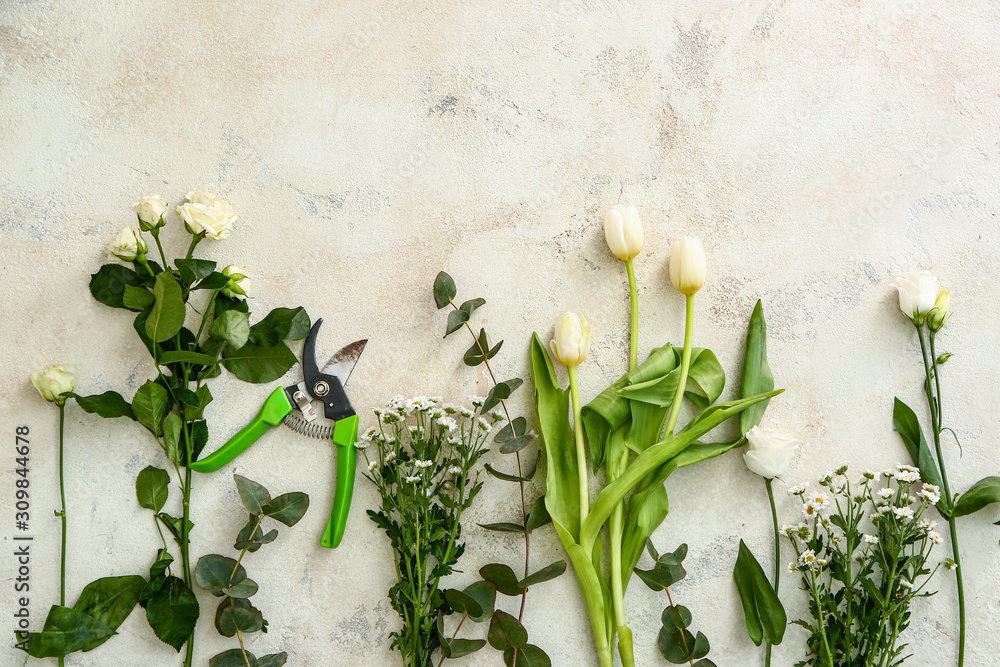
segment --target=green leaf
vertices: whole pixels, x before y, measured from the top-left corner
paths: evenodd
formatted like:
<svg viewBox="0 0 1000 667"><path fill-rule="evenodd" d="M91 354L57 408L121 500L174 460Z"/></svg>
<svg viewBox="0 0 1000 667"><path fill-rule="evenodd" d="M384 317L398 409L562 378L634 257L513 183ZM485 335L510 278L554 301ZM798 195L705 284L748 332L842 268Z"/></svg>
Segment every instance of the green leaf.
<svg viewBox="0 0 1000 667"><path fill-rule="evenodd" d="M280 652L280 653L264 655L257 659L257 660L253 667L281 667L287 663L287 652Z"/></svg>
<svg viewBox="0 0 1000 667"><path fill-rule="evenodd" d="M172 412L163 420L162 430L164 445L164 450L168 460L175 464L179 464L182 460L181 451L183 421L177 413Z"/></svg>
<svg viewBox="0 0 1000 667"><path fill-rule="evenodd" d="M442 271L437 274L434 282L433 291L435 302L438 309L445 308L457 294L457 289L453 280L446 272Z"/></svg>
<svg viewBox="0 0 1000 667"><path fill-rule="evenodd" d="M223 352L223 366L241 380L252 383L267 383L276 380L284 375L298 361L293 353L282 341L273 347L261 347L249 342L238 349L226 348Z"/></svg>
<svg viewBox="0 0 1000 667"><path fill-rule="evenodd" d="M566 571L567 565L565 561L559 560L537 571L521 580L518 584L520 588L527 588L533 585L545 582L558 577Z"/></svg>
<svg viewBox="0 0 1000 667"><path fill-rule="evenodd" d="M738 557L734 571L734 577L744 610L748 634L753 642L759 647L764 640L773 645L781 644L787 621L785 610L757 560L741 539Z"/></svg>
<svg viewBox="0 0 1000 667"><path fill-rule="evenodd" d="M237 648L227 650L212 657L209 661L209 667L246 667L246 661L244 658L242 649ZM250 663L251 667L258 667L259 662L255 657L253 653L247 650L246 656ZM279 665L284 663L275 663Z"/></svg>
<svg viewBox="0 0 1000 667"><path fill-rule="evenodd" d="M159 356L158 361L160 365L166 365L174 363L190 363L202 365L211 365L215 363L215 358L205 354L188 351L178 350L164 352Z"/></svg>
<svg viewBox="0 0 1000 667"><path fill-rule="evenodd" d="M990 476L982 479L977 482L957 500L951 514L956 517L968 515L977 512L990 504L1000 502L1000 477Z"/></svg>
<svg viewBox="0 0 1000 667"><path fill-rule="evenodd" d="M513 392L523 384L523 380L519 378L514 378L498 383L491 388L480 411L484 415L501 402L507 399Z"/></svg>
<svg viewBox="0 0 1000 667"><path fill-rule="evenodd" d="M523 588L520 584L518 578L510 566L499 563L493 563L482 567L479 572L483 579L495 585L498 592L508 596L514 596L521 595Z"/></svg>
<svg viewBox="0 0 1000 667"><path fill-rule="evenodd" d="M546 525L552 521L546 506L544 494L536 500L529 514L526 524L526 531L529 533L542 526Z"/></svg>
<svg viewBox="0 0 1000 667"><path fill-rule="evenodd" d="M491 616L495 608L496 590L496 586L492 582L484 581L478 581L464 589L464 593L475 600L483 610L481 614L476 616L470 615L470 617L474 622L479 623Z"/></svg>
<svg viewBox="0 0 1000 667"><path fill-rule="evenodd" d="M517 619L503 611L497 610L492 616L488 632L488 640L490 645L497 650L504 650L511 647L520 649L527 644L527 632Z"/></svg>
<svg viewBox="0 0 1000 667"><path fill-rule="evenodd" d="M484 362L488 357L489 347L485 330L481 328L481 332L479 336L465 353L463 357L463 361L467 366L474 367Z"/></svg>
<svg viewBox="0 0 1000 667"><path fill-rule="evenodd" d="M526 528L520 524L508 522L497 522L499 523L481 524L476 524L485 529L497 532L507 532L523 534L527 532Z"/></svg>
<svg viewBox="0 0 1000 667"><path fill-rule="evenodd" d="M147 620L155 635L163 642L173 647L179 652L193 632L199 615L199 607L195 595L179 577L169 576L159 590L150 597L146 604L146 612Z"/></svg>
<svg viewBox="0 0 1000 667"><path fill-rule="evenodd" d="M197 460L207 443L209 435L206 420L200 420L191 423L191 438L192 460ZM187 437L186 433L182 433L184 446L181 452L181 465L187 465L187 454L186 449Z"/></svg>
<svg viewBox="0 0 1000 667"><path fill-rule="evenodd" d="M126 308L124 301L125 287L130 286L138 286L141 282L135 271L119 264L104 264L98 272L92 275L89 287L92 296L99 302L105 305L116 308Z"/></svg>
<svg viewBox="0 0 1000 667"><path fill-rule="evenodd" d="M766 337L766 325L762 307L762 302L758 299L750 318L747 333L739 396L743 398L773 390L775 385L773 375L767 360ZM761 421L769 401L765 400L741 412L739 416L739 431L742 436Z"/></svg>
<svg viewBox="0 0 1000 667"><path fill-rule="evenodd" d="M178 333L183 325L186 314L186 308L180 287L172 273L165 271L157 275L153 291L155 302L146 321L146 333L153 342L162 342L168 340Z"/></svg>
<svg viewBox="0 0 1000 667"><path fill-rule="evenodd" d="M940 473L926 441L918 420L913 410L900 400L894 398L893 423L895 428L900 435L911 458L920 471L922 481L940 487L942 486ZM943 496L938 505L938 509L946 513L951 500Z"/></svg>
<svg viewBox="0 0 1000 667"><path fill-rule="evenodd" d="M245 549L252 553L257 551L263 545L275 540L279 532L274 528L265 535L260 528L260 520L262 517L258 515L250 514L247 523L237 536L234 548L238 550Z"/></svg>
<svg viewBox="0 0 1000 667"><path fill-rule="evenodd" d="M665 625L659 632L657 644L662 656L669 662L676 664L682 664L689 663L694 657L697 640L691 632L685 629L679 630L669 628ZM700 632L698 637L705 638ZM707 643L707 639L703 639L703 644Z"/></svg>
<svg viewBox="0 0 1000 667"><path fill-rule="evenodd" d="M444 593L445 600L450 607L460 614L467 614L471 617L478 617L482 615L484 610L478 601L466 593L455 589L446 589Z"/></svg>
<svg viewBox="0 0 1000 667"><path fill-rule="evenodd" d="M247 343L251 330L249 323L249 313L233 310L222 312L213 322L209 330L210 337L217 340L225 340L233 349L239 349Z"/></svg>
<svg viewBox="0 0 1000 667"><path fill-rule="evenodd" d="M526 430L526 419L523 417L517 417L501 429L496 435L494 439L498 444L503 444L509 442L515 438L524 434Z"/></svg>
<svg viewBox="0 0 1000 667"><path fill-rule="evenodd" d="M487 302L481 298L475 298L463 302L459 308L459 310L466 312L470 315L477 309L482 306Z"/></svg>
<svg viewBox="0 0 1000 667"><path fill-rule="evenodd" d="M213 272L205 278L192 287L192 290L219 290L229 285L231 278L219 272Z"/></svg>
<svg viewBox="0 0 1000 667"><path fill-rule="evenodd" d="M184 411L186 421L193 421L202 420L204 411L208 404L212 402L213 397L207 384L203 384L197 390L195 394L198 400L197 406L185 406Z"/></svg>
<svg viewBox="0 0 1000 667"><path fill-rule="evenodd" d="M181 535L182 518L177 518L163 512L159 512L156 516L172 535L177 543L180 545L182 544ZM190 520L187 520L188 534L189 534L194 525Z"/></svg>
<svg viewBox="0 0 1000 667"><path fill-rule="evenodd" d="M526 447L534 441L536 437L534 433L529 432L515 438L505 443L499 447L500 454L508 454L516 452Z"/></svg>
<svg viewBox="0 0 1000 667"><path fill-rule="evenodd" d="M679 564L659 564L651 570L641 570L637 568L633 570L648 587L655 591L665 590L679 581L683 579L686 575L685 569Z"/></svg>
<svg viewBox="0 0 1000 667"><path fill-rule="evenodd" d="M99 415L104 418L112 418L127 417L133 420L136 419L131 406L121 395L113 391L109 391L99 395L81 396L74 393L69 393L76 401L79 406L86 412Z"/></svg>
<svg viewBox="0 0 1000 667"><path fill-rule="evenodd" d="M131 285L126 285L124 289L122 300L124 307L137 312L142 311L153 304L155 299L152 293L144 287Z"/></svg>
<svg viewBox="0 0 1000 667"><path fill-rule="evenodd" d="M304 308L300 307L294 309L284 308L276 308L269 312L267 316L259 322L250 327L249 340L256 345L266 347L273 347L283 340L299 340L304 338L308 335L311 323L309 317Z"/></svg>
<svg viewBox="0 0 1000 667"><path fill-rule="evenodd" d="M290 527L295 525L302 517L308 508L309 504L309 499L307 494L299 492L292 492L276 497L262 508L264 514Z"/></svg>
<svg viewBox="0 0 1000 667"><path fill-rule="evenodd" d="M113 631L117 630L133 610L146 583L143 577L136 575L100 578L90 583L83 589L73 609L87 615L97 623ZM89 651L104 643L111 636L100 638L96 637L84 645L81 650Z"/></svg>
<svg viewBox="0 0 1000 667"><path fill-rule="evenodd" d="M268 491L265 487L254 481L235 473L233 476L241 499L244 505L252 515L259 515L263 514L263 507L272 500Z"/></svg>
<svg viewBox="0 0 1000 667"><path fill-rule="evenodd" d="M551 661L542 649L535 645L531 644L527 644L518 650L514 667L551 667Z"/></svg>
<svg viewBox="0 0 1000 667"><path fill-rule="evenodd" d="M264 627L264 620L261 613L248 600L227 596L220 604L216 611L215 624L218 632L225 637L232 637L236 635L237 630L242 633L251 633L259 631Z"/></svg>
<svg viewBox="0 0 1000 667"><path fill-rule="evenodd" d="M152 381L147 381L137 391L133 398L131 408L137 421L145 426L156 435L162 435L162 423L168 396L167 389Z"/></svg>
<svg viewBox="0 0 1000 667"><path fill-rule="evenodd" d="M538 461L536 457L535 463L524 476L519 476L498 471L489 464L485 464L484 467L489 475L497 479L510 482L528 482L532 480L537 470L537 465Z"/></svg>
<svg viewBox="0 0 1000 667"><path fill-rule="evenodd" d="M136 494L141 507L158 512L162 509L168 497L170 479L167 471L151 466L147 466L138 475L136 481Z"/></svg>
<svg viewBox="0 0 1000 667"><path fill-rule="evenodd" d="M175 259L174 264L180 272L181 280L188 286L209 276L215 270L217 263L213 261L194 258L189 259Z"/></svg>
<svg viewBox="0 0 1000 667"><path fill-rule="evenodd" d="M448 314L445 337L458 330L467 322L469 321L470 314L463 310L454 310Z"/></svg>
<svg viewBox="0 0 1000 667"><path fill-rule="evenodd" d="M455 659L463 657L479 650L486 645L486 641L481 639L471 640L473 639L456 638L452 639L445 637L441 637L441 650L445 658L450 659Z"/></svg>
<svg viewBox="0 0 1000 667"><path fill-rule="evenodd" d="M225 595L232 597L244 598L252 596L257 591L257 584L247 577L245 568L234 559L215 554L209 554L200 558L195 569L195 580L200 587L211 592L218 597Z"/></svg>
<svg viewBox="0 0 1000 667"><path fill-rule="evenodd" d="M227 297L219 292L216 296L213 317L218 318L224 312L231 310L235 310L240 312L249 313L249 305L246 300Z"/></svg>
<svg viewBox="0 0 1000 667"><path fill-rule="evenodd" d="M116 633L98 620L80 611L54 604L50 609L42 631L29 634L27 653L34 658L63 657L71 653L82 649L86 646L98 646Z"/></svg>

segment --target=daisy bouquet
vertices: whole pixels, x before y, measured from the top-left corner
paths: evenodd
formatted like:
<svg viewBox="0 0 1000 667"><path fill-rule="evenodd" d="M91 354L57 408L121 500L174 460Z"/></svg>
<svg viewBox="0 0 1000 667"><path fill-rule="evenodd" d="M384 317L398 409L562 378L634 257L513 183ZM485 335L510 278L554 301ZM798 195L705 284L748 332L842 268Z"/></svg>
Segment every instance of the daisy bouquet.
<svg viewBox="0 0 1000 667"><path fill-rule="evenodd" d="M823 476L814 490L805 484L790 488L789 493L800 498L804 521L782 527L797 556L787 569L802 575L802 589L808 593L811 619L794 621L811 632L807 641L808 657L796 665L878 667L901 664L907 657L899 636L908 626L913 600L934 594L923 590L940 565L929 567L931 549L942 541L934 522L923 517L928 508L941 501L938 486L920 482L920 471L914 466L902 465L882 472L865 472L853 484L847 476L847 465Z"/></svg>

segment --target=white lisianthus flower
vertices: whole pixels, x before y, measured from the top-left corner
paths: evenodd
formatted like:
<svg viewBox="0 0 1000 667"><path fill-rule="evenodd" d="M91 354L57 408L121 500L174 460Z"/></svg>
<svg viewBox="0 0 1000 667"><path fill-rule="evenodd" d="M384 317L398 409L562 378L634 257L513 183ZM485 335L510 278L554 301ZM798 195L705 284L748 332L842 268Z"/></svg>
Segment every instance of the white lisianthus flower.
<svg viewBox="0 0 1000 667"><path fill-rule="evenodd" d="M124 227L120 234L110 241L106 249L108 254L123 261L130 262L136 259L140 254L144 256L147 251L147 247L143 242L139 233L133 227Z"/></svg>
<svg viewBox="0 0 1000 667"><path fill-rule="evenodd" d="M634 258L641 252L643 245L643 230L636 207L632 205L617 204L608 209L605 222L605 232L608 245L614 255L622 261L626 261Z"/></svg>
<svg viewBox="0 0 1000 667"><path fill-rule="evenodd" d="M671 249L669 264L670 279L675 289L687 295L692 295L699 291L704 284L706 277L706 258L703 246L699 238L683 236L674 243Z"/></svg>
<svg viewBox="0 0 1000 667"><path fill-rule="evenodd" d="M186 196L187 203L178 206L177 211L189 232L196 234L204 233L206 237L215 240L221 240L226 238L230 235L232 228L238 217L229 204L220 198L209 195L200 191L192 191Z"/></svg>
<svg viewBox="0 0 1000 667"><path fill-rule="evenodd" d="M141 198L132 204L132 208L144 230L152 228L162 226L163 222L162 218L168 209L167 203L162 196L157 195L153 196L146 196Z"/></svg>
<svg viewBox="0 0 1000 667"><path fill-rule="evenodd" d="M925 317L935 306L940 290L937 279L928 269L924 271L912 271L896 279L896 283L892 285L898 290L900 310L917 325L921 325Z"/></svg>
<svg viewBox="0 0 1000 667"><path fill-rule="evenodd" d="M554 355L559 362L568 367L573 367L578 365L586 359L589 353L590 341L590 328L587 319L571 312L567 312L557 320L554 330L554 338L549 342Z"/></svg>
<svg viewBox="0 0 1000 667"><path fill-rule="evenodd" d="M790 465L798 443L794 438L780 431L753 426L746 434L749 447L744 454L744 460L749 470L765 478L770 479L784 475Z"/></svg>
<svg viewBox="0 0 1000 667"><path fill-rule="evenodd" d="M252 289L253 282L244 269L236 265L229 265L220 272L230 278L228 284L220 290L222 294L230 298L239 300L244 299L249 296Z"/></svg>
<svg viewBox="0 0 1000 667"><path fill-rule="evenodd" d="M31 374L30 379L33 385L39 392L43 399L60 405L64 404L66 399L64 395L74 391L76 378L76 366L71 364L58 364Z"/></svg>
<svg viewBox="0 0 1000 667"><path fill-rule="evenodd" d="M932 331L936 332L942 328L950 316L950 290L941 290L935 302L935 307L928 315L929 325Z"/></svg>

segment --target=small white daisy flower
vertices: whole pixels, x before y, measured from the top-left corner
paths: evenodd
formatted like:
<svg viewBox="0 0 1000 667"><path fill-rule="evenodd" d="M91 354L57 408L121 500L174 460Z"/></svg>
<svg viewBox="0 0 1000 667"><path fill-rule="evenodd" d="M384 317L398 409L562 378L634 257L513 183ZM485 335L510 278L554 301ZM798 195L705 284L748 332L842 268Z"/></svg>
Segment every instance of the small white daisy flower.
<svg viewBox="0 0 1000 667"><path fill-rule="evenodd" d="M788 494L794 496L801 496L807 491L808 487L808 483L798 485L794 486L788 489Z"/></svg>
<svg viewBox="0 0 1000 667"><path fill-rule="evenodd" d="M940 544L942 541L942 536L935 531L931 531L928 533L928 537L934 544Z"/></svg>
<svg viewBox="0 0 1000 667"><path fill-rule="evenodd" d="M913 518L914 514L913 510L908 507L897 507L892 510L894 514L898 517L908 520Z"/></svg>
<svg viewBox="0 0 1000 667"><path fill-rule="evenodd" d="M489 432L492 428L490 424L486 420L482 418L477 418L477 425L481 430L485 432Z"/></svg>
<svg viewBox="0 0 1000 667"><path fill-rule="evenodd" d="M468 398L470 404L477 408L482 406L485 402L485 398L477 395L473 395Z"/></svg>
<svg viewBox="0 0 1000 667"><path fill-rule="evenodd" d="M360 436L360 440L366 443L371 442L374 437L379 433L379 429L376 427L372 427L363 432Z"/></svg>
<svg viewBox="0 0 1000 667"><path fill-rule="evenodd" d="M414 462L415 467L423 469L433 466L433 461L429 460L418 460Z"/></svg>
<svg viewBox="0 0 1000 667"><path fill-rule="evenodd" d="M913 586L913 584L905 579L901 579L899 583L901 588L904 588L908 590L912 590Z"/></svg>
<svg viewBox="0 0 1000 667"><path fill-rule="evenodd" d="M471 410L464 407L460 409L460 413L463 417L467 418L471 418L473 417L475 413Z"/></svg>
<svg viewBox="0 0 1000 667"><path fill-rule="evenodd" d="M890 488L881 488L877 493L878 496L883 499L888 499L895 495L895 491Z"/></svg>
<svg viewBox="0 0 1000 667"><path fill-rule="evenodd" d="M420 475L411 475L413 476L408 476L404 477L404 480L409 483L414 483L420 481L421 478Z"/></svg>
<svg viewBox="0 0 1000 667"><path fill-rule="evenodd" d="M428 413L431 418L439 420L445 416L445 413L443 409L437 407L433 407Z"/></svg>
<svg viewBox="0 0 1000 667"><path fill-rule="evenodd" d="M863 540L868 544L874 545L879 543L878 537L875 535L863 534Z"/></svg>
<svg viewBox="0 0 1000 667"><path fill-rule="evenodd" d="M921 490L918 494L921 497L927 500L929 504L937 504L941 498L939 487L930 484L924 483Z"/></svg>
<svg viewBox="0 0 1000 667"><path fill-rule="evenodd" d="M390 463L394 461L397 457L395 452L390 452L385 456L385 461L386 463Z"/></svg>
<svg viewBox="0 0 1000 667"><path fill-rule="evenodd" d="M815 553L812 549L808 549L799 554L798 561L799 565L807 566L813 564L816 559Z"/></svg>
<svg viewBox="0 0 1000 667"><path fill-rule="evenodd" d="M455 430L458 426L457 422L454 418L450 417L443 417L438 421L439 426L446 430L447 432L451 432Z"/></svg>
<svg viewBox="0 0 1000 667"><path fill-rule="evenodd" d="M461 473L462 472L462 468L458 466L454 465L448 468L448 473L453 475L457 475Z"/></svg>
<svg viewBox="0 0 1000 667"><path fill-rule="evenodd" d="M367 467L369 472L374 472L378 466L378 465L377 461L371 461Z"/></svg>

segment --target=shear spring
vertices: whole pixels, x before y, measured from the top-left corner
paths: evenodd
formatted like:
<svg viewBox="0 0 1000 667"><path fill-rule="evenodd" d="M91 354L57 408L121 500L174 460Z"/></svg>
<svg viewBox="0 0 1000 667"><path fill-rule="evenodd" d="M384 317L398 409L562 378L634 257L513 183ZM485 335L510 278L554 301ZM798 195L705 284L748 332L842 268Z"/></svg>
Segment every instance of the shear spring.
<svg viewBox="0 0 1000 667"><path fill-rule="evenodd" d="M332 438L334 428L331 425L313 422L308 422L298 417L297 415L290 413L283 418L282 423L298 433L314 438L328 440Z"/></svg>

